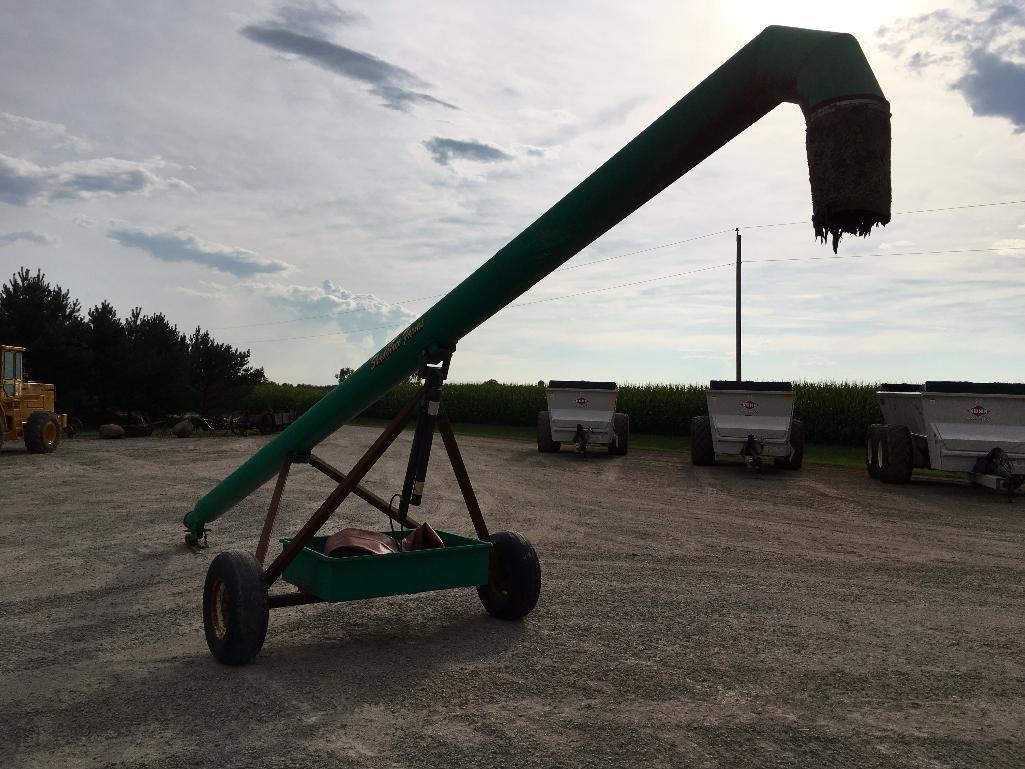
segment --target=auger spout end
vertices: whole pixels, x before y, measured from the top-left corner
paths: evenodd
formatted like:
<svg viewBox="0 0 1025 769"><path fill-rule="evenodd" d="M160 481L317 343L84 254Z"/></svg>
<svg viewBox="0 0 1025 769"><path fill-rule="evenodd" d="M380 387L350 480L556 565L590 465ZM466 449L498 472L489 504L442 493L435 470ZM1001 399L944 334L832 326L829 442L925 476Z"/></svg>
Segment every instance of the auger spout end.
<svg viewBox="0 0 1025 769"><path fill-rule="evenodd" d="M839 100L816 109L808 115L806 140L813 209L813 224L816 237L824 242L831 240L834 253L843 235L867 236L875 226L885 225L890 221L891 197L890 165L891 143L889 103L880 98L852 98Z"/></svg>

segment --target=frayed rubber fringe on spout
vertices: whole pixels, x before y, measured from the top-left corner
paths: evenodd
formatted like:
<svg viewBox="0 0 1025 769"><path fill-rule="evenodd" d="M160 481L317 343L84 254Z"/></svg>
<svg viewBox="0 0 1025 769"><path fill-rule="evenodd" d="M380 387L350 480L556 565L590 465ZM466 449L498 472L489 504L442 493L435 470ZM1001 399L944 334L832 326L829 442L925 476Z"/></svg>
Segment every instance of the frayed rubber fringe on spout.
<svg viewBox="0 0 1025 769"><path fill-rule="evenodd" d="M874 226L887 224L890 220L891 195L890 172L891 139L889 103L875 98L857 98L837 101L808 114L806 140L813 209L813 224L816 237L824 242L831 238L834 254L844 234L867 236Z"/></svg>

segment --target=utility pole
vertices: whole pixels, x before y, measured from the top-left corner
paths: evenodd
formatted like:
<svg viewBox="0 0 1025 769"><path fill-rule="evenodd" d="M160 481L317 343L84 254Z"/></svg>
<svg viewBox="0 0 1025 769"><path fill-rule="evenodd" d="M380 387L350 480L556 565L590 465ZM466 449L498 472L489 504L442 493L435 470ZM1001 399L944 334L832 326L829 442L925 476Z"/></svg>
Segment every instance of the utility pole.
<svg viewBox="0 0 1025 769"><path fill-rule="evenodd" d="M742 262L741 253L741 235L738 227L736 230L736 282L735 339L736 381L742 381L741 366L741 266Z"/></svg>

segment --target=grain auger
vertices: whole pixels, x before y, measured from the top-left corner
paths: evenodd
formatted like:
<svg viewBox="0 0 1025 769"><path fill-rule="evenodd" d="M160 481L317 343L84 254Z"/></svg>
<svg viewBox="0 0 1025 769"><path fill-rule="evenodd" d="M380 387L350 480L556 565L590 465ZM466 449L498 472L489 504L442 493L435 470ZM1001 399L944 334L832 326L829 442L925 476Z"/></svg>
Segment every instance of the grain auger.
<svg viewBox="0 0 1025 769"><path fill-rule="evenodd" d="M186 540L193 545L205 537L208 525L269 480L278 477L256 555L241 551L221 552L210 565L204 596L205 627L210 648L221 662L247 663L263 645L270 608L476 585L486 609L495 616L517 620L534 609L540 590L540 566L532 545L520 535L488 531L443 407L442 387L458 341L782 102L797 103L804 112L814 235L836 249L843 234L863 236L890 219L890 108L856 40L848 34L769 26L347 378L206 495L185 516ZM346 497L354 493L400 525L399 539L419 525L408 514L421 500L434 431L440 432L475 528L475 539L439 532L444 547L340 558L325 555L320 530ZM319 443L415 372L423 385L357 463L345 474L311 453ZM275 513L292 463L305 463L337 482L336 488L268 566L264 563ZM416 426L407 473L396 507L361 485L363 478L409 421L415 417ZM298 588L294 593L270 595L269 588L280 578Z"/></svg>

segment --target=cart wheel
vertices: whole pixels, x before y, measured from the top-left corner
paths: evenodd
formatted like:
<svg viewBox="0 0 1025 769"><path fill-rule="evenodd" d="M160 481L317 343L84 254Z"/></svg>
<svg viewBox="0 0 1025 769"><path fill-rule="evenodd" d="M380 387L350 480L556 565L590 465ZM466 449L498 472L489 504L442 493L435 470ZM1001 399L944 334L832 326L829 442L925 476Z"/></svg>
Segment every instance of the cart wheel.
<svg viewBox="0 0 1025 769"><path fill-rule="evenodd" d="M880 467L879 461L880 453L880 444L884 426L877 424L869 425L866 438L866 469L870 477L878 480Z"/></svg>
<svg viewBox="0 0 1025 769"><path fill-rule="evenodd" d="M230 665L242 665L248 663L260 651L265 639L269 617L268 592L259 562L248 552L235 550L219 553L209 567L204 588L203 611L206 640L213 656L221 662Z"/></svg>
<svg viewBox="0 0 1025 769"><path fill-rule="evenodd" d="M691 441L691 456L692 464L698 466L711 465L715 464L715 456L711 428L710 416L694 416L691 421L690 437Z"/></svg>
<svg viewBox="0 0 1025 769"><path fill-rule="evenodd" d="M561 442L552 439L551 430L550 411L538 411L537 428L537 443L538 451L544 453L551 453L558 452L561 448Z"/></svg>
<svg viewBox="0 0 1025 769"><path fill-rule="evenodd" d="M908 483L911 478L913 467L913 453L911 433L908 427L903 425L883 425L879 447L879 478L885 483Z"/></svg>
<svg viewBox="0 0 1025 769"><path fill-rule="evenodd" d="M497 618L509 620L521 619L534 609L538 601L541 585L541 574L539 560L533 547L527 539L513 532L499 532L491 535L492 551L492 563L489 583L477 588L481 601L488 613Z"/></svg>
<svg viewBox="0 0 1025 769"><path fill-rule="evenodd" d="M608 453L616 455L626 455L628 450L630 426L629 415L621 413L615 413L613 420L613 428L616 439L615 444L610 444L608 448Z"/></svg>
<svg viewBox="0 0 1025 769"><path fill-rule="evenodd" d="M803 455L805 440L803 422L800 420L792 419L790 429L790 441L791 451L790 455L786 457L782 466L786 469L795 470L800 470L803 464Z"/></svg>

